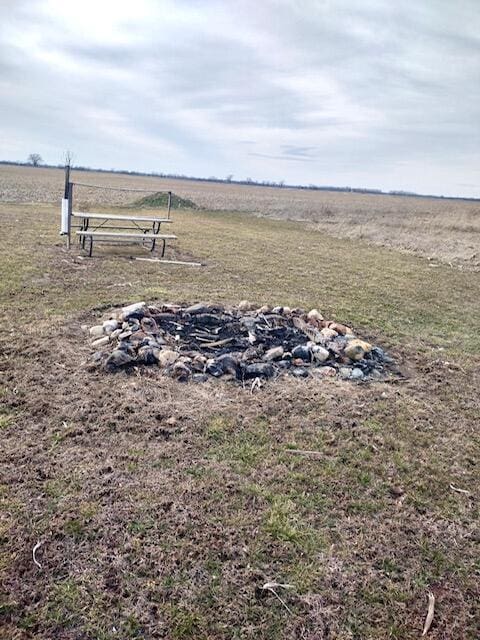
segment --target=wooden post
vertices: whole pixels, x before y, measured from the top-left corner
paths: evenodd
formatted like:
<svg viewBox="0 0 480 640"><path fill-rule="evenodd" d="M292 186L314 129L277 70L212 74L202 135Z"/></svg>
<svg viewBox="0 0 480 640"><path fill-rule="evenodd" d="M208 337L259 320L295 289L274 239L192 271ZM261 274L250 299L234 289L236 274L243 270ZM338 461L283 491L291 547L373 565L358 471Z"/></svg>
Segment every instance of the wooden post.
<svg viewBox="0 0 480 640"><path fill-rule="evenodd" d="M167 218L170 218L171 205L172 193L171 191L168 191L168 205Z"/></svg>

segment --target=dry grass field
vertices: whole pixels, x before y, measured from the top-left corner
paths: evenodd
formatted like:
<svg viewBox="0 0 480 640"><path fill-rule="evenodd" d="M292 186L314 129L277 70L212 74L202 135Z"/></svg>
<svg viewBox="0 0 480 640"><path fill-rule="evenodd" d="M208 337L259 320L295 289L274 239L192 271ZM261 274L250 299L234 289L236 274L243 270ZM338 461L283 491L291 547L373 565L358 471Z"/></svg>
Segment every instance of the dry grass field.
<svg viewBox="0 0 480 640"><path fill-rule="evenodd" d="M192 257L206 264L200 268L132 261L141 249L101 247L95 259L80 259L77 247L68 253L58 233L61 172L0 168L0 170L0 313L2 328L0 333L1 579L0 637L11 640L223 639L412 640L421 637L430 591L435 595L435 613L428 640L475 640L480 637L479 492L480 284L477 272L438 264L434 269L424 257L340 236L342 203L358 199L359 207L377 206L373 219L394 219L379 208L394 199L221 186L186 182L160 183L206 207L251 210L269 217L208 210L174 212L178 246L169 255ZM404 375L395 381L358 384L337 380L278 380L253 393L224 381L181 385L151 368L144 374L89 372L83 364L92 350L80 326L94 323L113 307L138 300L235 303L242 299L317 308L388 349ZM404 199L400 205L422 207L433 228L471 218L469 231L451 231L454 238L478 237L478 204ZM284 215L306 217L326 205L340 209L317 227L270 217ZM115 176L81 174L83 178L143 186L161 182ZM277 591L282 601L261 586L270 581L293 585ZM385 223L392 245L400 230ZM290 448L316 452L311 455L291 455ZM461 215L448 214L449 206L461 209ZM412 237L412 249L422 249Z"/></svg>
<svg viewBox="0 0 480 640"><path fill-rule="evenodd" d="M180 196L188 198L204 209L247 212L264 217L305 221L308 227L340 238L350 238L416 253L457 266L477 270L480 266L480 202L459 200L406 197L257 187L99 173L74 172L74 180L97 184L172 191ZM59 170L0 165L0 202L36 202L49 203L59 201L62 192L63 172ZM117 205L130 203L136 195L82 188L77 189L78 202L86 208L103 204Z"/></svg>

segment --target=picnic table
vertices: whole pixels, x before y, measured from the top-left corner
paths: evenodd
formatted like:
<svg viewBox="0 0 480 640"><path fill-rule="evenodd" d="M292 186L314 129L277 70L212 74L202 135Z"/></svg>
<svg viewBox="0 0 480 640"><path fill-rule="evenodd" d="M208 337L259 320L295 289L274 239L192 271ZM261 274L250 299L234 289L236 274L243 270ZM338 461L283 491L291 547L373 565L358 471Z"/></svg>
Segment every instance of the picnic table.
<svg viewBox="0 0 480 640"><path fill-rule="evenodd" d="M154 251L157 240L161 240L163 244L161 256L165 254L166 241L176 239L176 235L160 233L161 225L173 223L170 218L155 216L140 216L136 215L84 212L72 212L72 218L79 220L79 225L74 225L79 229L75 232L79 238L80 245L85 248L86 240L89 240L89 256L92 256L94 240L98 241L123 242L140 242L144 245L150 244L150 251Z"/></svg>

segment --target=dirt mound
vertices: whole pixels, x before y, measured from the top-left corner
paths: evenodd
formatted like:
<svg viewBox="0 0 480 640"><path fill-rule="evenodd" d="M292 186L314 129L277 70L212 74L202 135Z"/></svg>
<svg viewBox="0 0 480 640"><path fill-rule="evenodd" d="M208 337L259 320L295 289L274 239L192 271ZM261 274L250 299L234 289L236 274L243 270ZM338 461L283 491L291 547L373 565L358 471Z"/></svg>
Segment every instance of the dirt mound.
<svg viewBox="0 0 480 640"><path fill-rule="evenodd" d="M168 193L163 192L159 192L144 197L135 202L135 206L143 208L164 208L168 206ZM192 201L181 197L173 193L171 195L171 209L196 209L197 205Z"/></svg>

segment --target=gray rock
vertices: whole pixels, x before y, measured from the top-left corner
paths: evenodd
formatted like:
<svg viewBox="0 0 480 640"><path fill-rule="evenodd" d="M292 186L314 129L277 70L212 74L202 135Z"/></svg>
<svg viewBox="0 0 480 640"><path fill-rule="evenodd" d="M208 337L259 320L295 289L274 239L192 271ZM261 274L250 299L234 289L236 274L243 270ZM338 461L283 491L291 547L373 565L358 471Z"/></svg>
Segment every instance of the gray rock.
<svg viewBox="0 0 480 640"><path fill-rule="evenodd" d="M284 349L282 346L278 346L272 348L267 351L263 357L264 360L269 361L280 359L284 354Z"/></svg>
<svg viewBox="0 0 480 640"><path fill-rule="evenodd" d="M153 318L149 317L144 317L141 321L141 327L144 332L150 334L156 334L158 331L158 327L156 322Z"/></svg>
<svg viewBox="0 0 480 640"><path fill-rule="evenodd" d="M113 319L111 319L103 322L103 327L104 333L108 334L112 334L113 331L117 330L119 325L118 324L117 320Z"/></svg>
<svg viewBox="0 0 480 640"><path fill-rule="evenodd" d="M364 374L362 370L360 368L356 367L354 367L351 371L350 378L355 380L359 380L364 378Z"/></svg>
<svg viewBox="0 0 480 640"><path fill-rule="evenodd" d="M192 377L192 382L199 383L203 383L207 381L208 381L208 377L206 374L200 373L194 373Z"/></svg>
<svg viewBox="0 0 480 640"><path fill-rule="evenodd" d="M237 374L238 365L238 361L229 354L224 354L224 355L217 357L214 364L218 366L222 369L223 373L229 373L233 375Z"/></svg>
<svg viewBox="0 0 480 640"><path fill-rule="evenodd" d="M225 373L222 367L215 362L209 362L206 366L205 370L209 374L215 377L221 377Z"/></svg>
<svg viewBox="0 0 480 640"><path fill-rule="evenodd" d="M145 302L138 302L140 303L135 303L122 308L121 311L121 318L125 321L131 318L140 318L144 317L147 311Z"/></svg>
<svg viewBox="0 0 480 640"><path fill-rule="evenodd" d="M154 337L147 337L146 340L146 344L151 347L160 348L165 345L165 341L161 338L157 337L153 338Z"/></svg>
<svg viewBox="0 0 480 640"><path fill-rule="evenodd" d="M351 371L353 371L348 367L340 367L338 371L340 377L344 379L349 379L351 375Z"/></svg>
<svg viewBox="0 0 480 640"><path fill-rule="evenodd" d="M132 363L135 359L124 350L116 349L109 355L105 363L105 368L110 371L113 371L119 368Z"/></svg>
<svg viewBox="0 0 480 640"><path fill-rule="evenodd" d="M295 377L299 377L304 378L309 376L309 370L305 368L301 367L292 367L289 371L289 373Z"/></svg>
<svg viewBox="0 0 480 640"><path fill-rule="evenodd" d="M240 373L240 377L244 379L250 379L260 377L268 378L273 376L275 371L273 365L270 363L252 363L254 364L242 365Z"/></svg>
<svg viewBox="0 0 480 640"><path fill-rule="evenodd" d="M304 345L299 345L292 350L292 357L295 359L300 359L308 363L311 359L311 354L312 356L310 349Z"/></svg>
<svg viewBox="0 0 480 640"><path fill-rule="evenodd" d="M198 303L193 305L192 305L183 310L185 311L183 312L193 315L206 313L210 310L210 306L204 303Z"/></svg>

